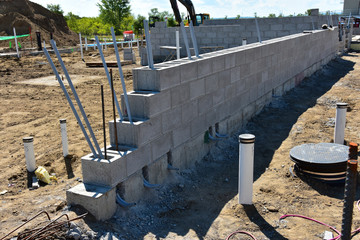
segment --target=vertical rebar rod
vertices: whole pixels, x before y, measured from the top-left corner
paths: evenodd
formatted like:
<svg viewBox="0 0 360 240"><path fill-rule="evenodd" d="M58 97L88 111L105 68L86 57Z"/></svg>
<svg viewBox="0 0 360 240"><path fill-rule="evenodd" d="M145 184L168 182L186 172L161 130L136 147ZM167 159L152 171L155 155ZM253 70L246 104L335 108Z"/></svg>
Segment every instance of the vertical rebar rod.
<svg viewBox="0 0 360 240"><path fill-rule="evenodd" d="M262 43L260 32L259 25L257 19L257 17L255 17L255 22L257 31L258 39L259 42Z"/></svg>
<svg viewBox="0 0 360 240"><path fill-rule="evenodd" d="M111 82L109 73L105 59L101 48L99 40L97 36L95 36L96 44L98 48L103 64L104 69L109 83L111 89ZM115 91L114 94L115 102L118 113L120 117L120 121L122 122L123 120L123 116L121 112L121 108L120 107L119 102L116 96L116 95Z"/></svg>
<svg viewBox="0 0 360 240"><path fill-rule="evenodd" d="M154 65L152 51L151 41L150 37L148 21L147 20L143 20L145 34L146 46L147 53L148 63L149 68L153 70L154 69Z"/></svg>
<svg viewBox="0 0 360 240"><path fill-rule="evenodd" d="M111 84L112 90L112 100L113 114L114 120L115 142L115 149L118 150L118 146L117 129L116 118L115 107L114 92L113 77L112 73L112 69L110 69Z"/></svg>
<svg viewBox="0 0 360 240"><path fill-rule="evenodd" d="M83 50L82 41L81 33L79 33L80 45L81 59L84 60Z"/></svg>
<svg viewBox="0 0 360 240"><path fill-rule="evenodd" d="M105 120L105 113L104 98L103 85L101 85L101 96L102 108L103 128L104 144L104 149L105 159L107 159L107 155L106 142L106 137Z"/></svg>
<svg viewBox="0 0 360 240"><path fill-rule="evenodd" d="M195 34L193 24L191 20L189 26L189 27L192 40L195 53L196 57L200 58L198 48L197 42Z"/></svg>
<svg viewBox="0 0 360 240"><path fill-rule="evenodd" d="M46 57L51 66L54 73L62 89L74 115L82 131L91 150L94 156L94 157L98 157L98 155L94 148L86 131L77 112L71 99L66 89L64 84L61 79L59 74L46 48L43 49L43 50Z"/></svg>
<svg viewBox="0 0 360 240"><path fill-rule="evenodd" d="M127 93L124 76L122 70L120 58L116 41L116 38L115 33L113 27L111 27L111 30L113 41L115 52L116 57L117 61L118 69L122 86L123 91L124 95L125 104L129 120L130 123L133 124L128 98ZM113 92L114 94L114 89Z"/></svg>
<svg viewBox="0 0 360 240"><path fill-rule="evenodd" d="M103 158L103 156L99 145L93 131L86 114L84 109L79 98L75 88L70 77L68 72L63 61L54 41L55 40L51 40L50 42L55 53L57 57L68 83L76 101L81 113L89 132L92 139L94 143L95 147L101 158Z"/></svg>
<svg viewBox="0 0 360 240"><path fill-rule="evenodd" d="M190 60L192 59L191 56L189 45L187 36L184 24L182 21L180 24L180 27L184 41L186 49L187 55Z"/></svg>
<svg viewBox="0 0 360 240"><path fill-rule="evenodd" d="M344 199L344 203L342 221L341 240L351 240L351 233L353 213L353 207L355 199L356 192L357 174L358 161L357 160L358 145L355 143L350 143L349 150L349 159L347 163L347 167L345 185Z"/></svg>

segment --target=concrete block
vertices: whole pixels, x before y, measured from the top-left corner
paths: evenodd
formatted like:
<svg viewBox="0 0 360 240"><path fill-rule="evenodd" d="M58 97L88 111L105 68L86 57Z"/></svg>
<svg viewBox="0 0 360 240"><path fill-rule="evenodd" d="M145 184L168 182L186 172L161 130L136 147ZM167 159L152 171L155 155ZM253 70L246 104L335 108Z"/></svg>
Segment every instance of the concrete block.
<svg viewBox="0 0 360 240"><path fill-rule="evenodd" d="M175 128L172 132L172 137L173 145L175 148L186 142L186 141L190 140L191 136L191 129L190 124L184 124L182 125L176 129Z"/></svg>
<svg viewBox="0 0 360 240"><path fill-rule="evenodd" d="M162 119L162 133L166 133L173 130L174 129L181 125L182 119L182 107L180 106L178 106L168 111L163 113L161 117Z"/></svg>
<svg viewBox="0 0 360 240"><path fill-rule="evenodd" d="M213 106L213 96L214 95L210 94L199 98L198 101L198 106L199 114L197 115L201 115L211 110Z"/></svg>
<svg viewBox="0 0 360 240"><path fill-rule="evenodd" d="M131 154L131 158L126 158L126 167L127 175L128 177L134 174L139 171L145 166L149 164L154 160L151 156L151 144L147 144L142 146L137 149Z"/></svg>
<svg viewBox="0 0 360 240"><path fill-rule="evenodd" d="M213 92L213 103L214 107L213 109L217 108L216 107L216 105L223 103L225 99L225 88L218 88L217 90Z"/></svg>
<svg viewBox="0 0 360 240"><path fill-rule="evenodd" d="M247 123L243 121L242 115L242 111L241 110L238 112L234 112L227 120L227 124L228 134L230 134L239 130L242 126L246 124Z"/></svg>
<svg viewBox="0 0 360 240"><path fill-rule="evenodd" d="M194 101L190 101L187 103L182 105L182 123L185 123L189 122L194 119L198 117L198 101L196 100L192 100Z"/></svg>
<svg viewBox="0 0 360 240"><path fill-rule="evenodd" d="M217 90L218 88L218 80L219 82L218 75L216 74L212 74L212 75L205 77L205 93L208 94L213 92Z"/></svg>
<svg viewBox="0 0 360 240"><path fill-rule="evenodd" d="M192 100L202 96L205 94L205 80L206 79L202 78L191 82L190 85L190 100Z"/></svg>
<svg viewBox="0 0 360 240"><path fill-rule="evenodd" d="M228 68L228 70L225 70L218 73L218 87L221 88L225 89L227 86L231 84L231 72Z"/></svg>
<svg viewBox="0 0 360 240"><path fill-rule="evenodd" d="M215 72L219 72L224 70L225 68L225 58L227 57L219 55L221 56L219 56L215 57L213 63L213 71Z"/></svg>
<svg viewBox="0 0 360 240"><path fill-rule="evenodd" d="M230 75L231 73L231 83L234 83L240 80L240 67L236 67L234 68L233 68L229 71L231 71Z"/></svg>
<svg viewBox="0 0 360 240"><path fill-rule="evenodd" d="M222 121L228 117L228 116L232 114L232 112L230 110L230 104L229 102L225 102L223 103L218 105L216 109L216 114L217 114L216 118L218 121Z"/></svg>
<svg viewBox="0 0 360 240"><path fill-rule="evenodd" d="M236 63L236 53L230 53L232 54L227 54L225 57L225 65L224 69L229 69L235 67Z"/></svg>
<svg viewBox="0 0 360 240"><path fill-rule="evenodd" d="M181 81L181 83L183 83L195 80L198 78L198 62L192 61L189 60L189 63L185 64L182 64L179 69L180 69ZM174 74L176 73L171 73ZM199 62L201 62L200 60Z"/></svg>
<svg viewBox="0 0 360 240"><path fill-rule="evenodd" d="M172 173L167 169L168 165L168 159L167 155L165 155L160 158L156 160L151 164L147 166L147 180L152 184L161 184L165 183L166 178Z"/></svg>
<svg viewBox="0 0 360 240"><path fill-rule="evenodd" d="M126 164L128 158L131 159L133 158L132 153L136 150L130 147L123 146L119 146L119 152L111 151L111 150L107 152L108 159L94 158L93 153L89 154L81 158L83 179L84 183L99 185L104 186L113 187L117 184L122 181L127 177ZM107 147L111 149L111 146Z"/></svg>
<svg viewBox="0 0 360 240"><path fill-rule="evenodd" d="M120 183L117 187L118 192L119 192L121 197L126 201L130 203L137 202L145 196L146 196L147 190L143 185L143 177L141 169L128 178L124 182Z"/></svg>
<svg viewBox="0 0 360 240"><path fill-rule="evenodd" d="M256 106L255 102L253 102L249 104L243 108L243 121L246 122L252 118L256 112Z"/></svg>
<svg viewBox="0 0 360 240"><path fill-rule="evenodd" d="M203 133L207 130L209 126L207 126L206 118L205 114L203 115L198 116L198 118L194 119L190 122L191 132L191 136L193 139L193 137Z"/></svg>
<svg viewBox="0 0 360 240"><path fill-rule="evenodd" d="M80 205L88 211L98 220L103 221L111 218L116 211L117 206L116 205L116 189L112 188L102 187L94 185L81 183L82 184L77 185L66 191L67 204L72 206L76 205Z"/></svg>
<svg viewBox="0 0 360 240"><path fill-rule="evenodd" d="M128 92L128 98L132 117L137 118L146 119L150 118L170 109L171 105L170 91L155 92L151 91L147 91L135 92ZM121 101L122 109L126 109L125 99L123 93L121 96Z"/></svg>
<svg viewBox="0 0 360 240"><path fill-rule="evenodd" d="M166 154L172 147L173 146L172 141L172 135L171 133L167 133L165 134L164 134L159 137L151 142L151 145L152 159L157 159Z"/></svg>
<svg viewBox="0 0 360 240"><path fill-rule="evenodd" d="M148 120L139 120L133 119L134 124L130 124L130 122L126 121L121 122L117 121L117 134L118 144L122 145L135 146L141 146L157 137L161 130L162 125L161 120L161 115L152 118ZM113 120L109 122L110 141L113 146L115 145L114 124Z"/></svg>
<svg viewBox="0 0 360 240"><path fill-rule="evenodd" d="M190 96L190 83L186 83L175 87L171 89L171 107L173 108L189 100Z"/></svg>

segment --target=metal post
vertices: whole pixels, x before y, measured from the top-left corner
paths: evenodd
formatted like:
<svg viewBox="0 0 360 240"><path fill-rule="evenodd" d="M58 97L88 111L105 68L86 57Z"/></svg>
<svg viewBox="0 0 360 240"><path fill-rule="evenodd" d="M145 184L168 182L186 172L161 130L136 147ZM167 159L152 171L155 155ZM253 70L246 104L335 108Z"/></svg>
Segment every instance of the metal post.
<svg viewBox="0 0 360 240"><path fill-rule="evenodd" d="M84 59L83 52L82 42L81 33L79 33L80 45L81 57L82 61Z"/></svg>
<svg viewBox="0 0 360 240"><path fill-rule="evenodd" d="M85 50L88 51L87 37L85 37Z"/></svg>
<svg viewBox="0 0 360 240"><path fill-rule="evenodd" d="M16 34L16 30L14 26L13 29L15 41L17 55L18 58L20 58L20 54L19 53L17 39Z"/></svg>
<svg viewBox="0 0 360 240"><path fill-rule="evenodd" d="M356 143L351 143L349 150L349 156L350 160L348 160L347 165L346 177L345 184L344 203L342 221L341 240L351 240L351 233L353 213L353 206L355 199L356 192L357 174L357 169L358 165L357 156L358 147ZM355 159L351 159L351 157L355 157ZM354 156L354 151L356 156Z"/></svg>
<svg viewBox="0 0 360 240"><path fill-rule="evenodd" d="M181 22L180 25L181 30L185 45L188 58L191 60L192 59L191 56L189 45L187 36L184 24L185 23Z"/></svg>
<svg viewBox="0 0 360 240"><path fill-rule="evenodd" d="M256 30L257 28L258 40L261 44L262 42L260 32L259 26L258 23L257 19L255 16Z"/></svg>
<svg viewBox="0 0 360 240"><path fill-rule="evenodd" d="M34 172L36 168L36 163L35 159L33 141L33 137L27 137L23 138L23 140L25 153L26 167L29 172Z"/></svg>
<svg viewBox="0 0 360 240"><path fill-rule="evenodd" d="M113 114L114 120L115 142L115 149L118 150L118 144L117 129L116 118L115 107L114 92L113 77L112 73L112 69L110 69L111 84L112 98Z"/></svg>
<svg viewBox="0 0 360 240"><path fill-rule="evenodd" d="M102 60L104 69L107 77L107 78L111 89L111 81L109 73L105 59L101 48L99 40L97 36L95 36L96 43ZM123 117L121 111L119 103L118 99L117 101L116 93L114 91L114 96L117 109L118 113L120 117L120 121L122 122L123 121Z"/></svg>
<svg viewBox="0 0 360 240"><path fill-rule="evenodd" d="M340 144L344 144L344 135L346 120L347 103L337 103L336 116L335 124L334 137L334 143Z"/></svg>
<svg viewBox="0 0 360 240"><path fill-rule="evenodd" d="M101 85L101 94L102 110L103 125L103 129L104 143L104 149L105 159L107 159L107 155L106 142L106 137L105 120L105 113L104 98L103 85Z"/></svg>
<svg viewBox="0 0 360 240"><path fill-rule="evenodd" d="M42 50L41 41L41 33L38 31L36 31L37 42L38 46L38 51L41 51Z"/></svg>
<svg viewBox="0 0 360 240"><path fill-rule="evenodd" d="M84 127L78 114L68 93L56 68L46 48L43 49L43 50L46 57L51 66L54 73L66 97L78 123L83 133L92 152L94 156L94 157L98 157L98 155L95 150Z"/></svg>
<svg viewBox="0 0 360 240"><path fill-rule="evenodd" d="M70 77L68 72L58 50L54 41L53 40L50 42L52 46L60 64L66 78L73 94L81 113L87 127L89 131L90 135L101 158L103 158L101 150L99 145L97 141L91 126L88 120L87 116L79 98L75 88Z"/></svg>
<svg viewBox="0 0 360 240"><path fill-rule="evenodd" d="M133 124L128 98L127 93L125 82L122 69L121 64L120 58L117 46L116 41L115 33L113 27L111 27L111 31L114 45L115 53L117 61L118 68L121 81L124 97L126 108L130 123ZM114 90L113 93L115 94Z"/></svg>
<svg viewBox="0 0 360 240"><path fill-rule="evenodd" d="M176 31L176 49L177 59L180 59L180 50L179 35L179 31Z"/></svg>
<svg viewBox="0 0 360 240"><path fill-rule="evenodd" d="M150 69L154 70L154 65L152 51L151 41L150 36L148 22L149 21L145 20L143 21L144 25L145 33L146 43L147 55L148 61L148 65Z"/></svg>
<svg viewBox="0 0 360 240"><path fill-rule="evenodd" d="M242 39L242 44L243 46L247 44L247 39L245 38Z"/></svg>
<svg viewBox="0 0 360 240"><path fill-rule="evenodd" d="M192 40L195 53L196 57L200 58L198 48L196 37L194 31L194 29L192 21L190 21L189 28L190 28L190 32Z"/></svg>
<svg viewBox="0 0 360 240"><path fill-rule="evenodd" d="M66 119L60 119L60 125L62 141L63 157L66 157L68 154L68 141L67 132L66 123Z"/></svg>
<svg viewBox="0 0 360 240"><path fill-rule="evenodd" d="M239 190L239 204L252 205L253 183L253 176L254 154L254 148L255 136L251 134L243 134L239 136L239 182L238 186Z"/></svg>
<svg viewBox="0 0 360 240"><path fill-rule="evenodd" d="M104 40L105 50L107 50L107 42L105 37Z"/></svg>

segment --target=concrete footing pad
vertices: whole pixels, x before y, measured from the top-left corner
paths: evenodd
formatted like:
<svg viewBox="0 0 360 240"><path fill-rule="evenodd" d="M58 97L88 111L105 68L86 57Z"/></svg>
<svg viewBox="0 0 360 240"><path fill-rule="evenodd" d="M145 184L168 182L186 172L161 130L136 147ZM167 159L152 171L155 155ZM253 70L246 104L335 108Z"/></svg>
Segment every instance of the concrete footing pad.
<svg viewBox="0 0 360 240"><path fill-rule="evenodd" d="M102 187L90 184L86 184L82 183L66 191L67 200L67 204L72 206L77 205L81 205L87 210L98 220L105 220L111 218L116 211L117 206L116 203L116 188L112 188Z"/></svg>

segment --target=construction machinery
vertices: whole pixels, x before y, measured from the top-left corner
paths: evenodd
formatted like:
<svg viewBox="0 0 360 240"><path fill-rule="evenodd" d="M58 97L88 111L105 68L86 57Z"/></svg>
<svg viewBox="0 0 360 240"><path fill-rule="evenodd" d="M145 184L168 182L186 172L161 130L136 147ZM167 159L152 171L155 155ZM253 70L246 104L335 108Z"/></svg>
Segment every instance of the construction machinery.
<svg viewBox="0 0 360 240"><path fill-rule="evenodd" d="M189 16L189 17L193 23L194 26L199 26L197 25L203 24L204 20L210 19L210 15L206 13L200 14L196 14L195 11L193 4L191 0L179 0L179 2L183 4L186 8L188 12ZM183 21L182 20L177 3L177 0L170 0L171 5L174 13L175 18L178 23L180 23Z"/></svg>

